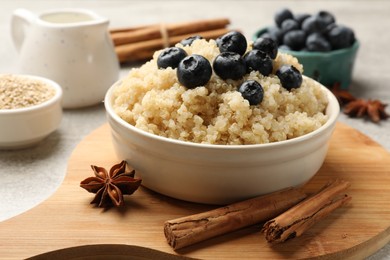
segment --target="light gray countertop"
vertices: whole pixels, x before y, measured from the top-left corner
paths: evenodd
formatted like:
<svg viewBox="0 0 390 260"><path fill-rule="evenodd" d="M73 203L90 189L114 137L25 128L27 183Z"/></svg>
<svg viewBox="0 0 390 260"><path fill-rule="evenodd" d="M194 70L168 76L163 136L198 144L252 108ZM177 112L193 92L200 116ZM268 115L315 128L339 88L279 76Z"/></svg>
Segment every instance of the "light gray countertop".
<svg viewBox="0 0 390 260"><path fill-rule="evenodd" d="M111 27L119 27L166 22L179 22L206 18L227 17L231 19L231 28L241 30L249 38L258 28L271 24L274 12L281 7L288 7L295 12L304 12L313 13L321 9L330 11L336 15L338 22L353 27L361 45L355 67L353 81L350 90L354 95L365 98L380 99L385 103L390 104L390 55L389 47L390 35L387 28L390 28L390 1L265 1L117 1L46 1L42 0L30 1L0 0L0 73L15 73L18 55L13 46L10 35L10 18L14 9L23 7L37 13L49 9L64 7L78 7L90 9L110 19ZM93 130L106 122L103 103L92 107L65 111L60 128L37 146L28 149L12 151L0 151L0 222L13 217L32 208L53 194L60 185L66 173L67 161L73 150L81 140ZM375 124L366 120L349 118L341 113L339 120L362 132L390 151L390 120ZM374 255L369 259L390 259L390 243ZM121 69L121 77L128 73L130 67Z"/></svg>

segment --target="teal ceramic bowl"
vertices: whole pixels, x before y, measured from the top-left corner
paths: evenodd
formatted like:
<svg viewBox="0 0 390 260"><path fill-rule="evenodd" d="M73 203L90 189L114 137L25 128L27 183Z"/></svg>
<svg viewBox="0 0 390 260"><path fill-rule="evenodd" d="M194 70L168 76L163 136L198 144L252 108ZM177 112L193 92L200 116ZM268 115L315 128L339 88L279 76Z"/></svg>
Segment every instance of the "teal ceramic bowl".
<svg viewBox="0 0 390 260"><path fill-rule="evenodd" d="M287 53L296 57L303 66L304 70L303 74L318 81L325 86L332 86L336 83L339 83L342 89L347 89L351 84L353 69L359 46L359 42L356 40L352 46L348 48L326 52L291 51L289 50L278 50L281 52ZM254 33L253 40L259 38L262 34L266 32L266 27Z"/></svg>

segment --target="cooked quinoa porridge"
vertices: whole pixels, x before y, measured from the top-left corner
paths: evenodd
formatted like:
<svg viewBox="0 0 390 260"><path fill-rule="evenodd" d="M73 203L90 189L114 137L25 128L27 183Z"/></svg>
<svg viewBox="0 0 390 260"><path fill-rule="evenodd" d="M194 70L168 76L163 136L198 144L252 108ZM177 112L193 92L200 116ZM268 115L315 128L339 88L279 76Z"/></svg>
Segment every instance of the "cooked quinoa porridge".
<svg viewBox="0 0 390 260"><path fill-rule="evenodd" d="M225 145L250 144L260 144L280 141L300 136L313 131L321 126L328 120L324 112L328 102L326 94L315 81L304 78L300 87L288 90L282 87L279 78L274 74L283 64L291 64L302 73L303 69L296 58L286 54L278 53L273 62L273 72L268 76L264 76L256 71L252 71L238 80L222 80L214 71L206 85L188 89L178 82L176 70L169 67L165 69L158 69L157 60L161 51L154 53L153 59L138 68L132 69L128 75L114 88L112 105L115 111L122 119L140 129L161 136L190 142ZM196 40L189 46L175 45L185 50L188 55L197 54L204 56L211 64L220 51L215 40L202 40ZM248 80L255 80L263 87L263 101L257 105L251 105L237 90L241 83ZM248 51L252 48L249 44Z"/></svg>

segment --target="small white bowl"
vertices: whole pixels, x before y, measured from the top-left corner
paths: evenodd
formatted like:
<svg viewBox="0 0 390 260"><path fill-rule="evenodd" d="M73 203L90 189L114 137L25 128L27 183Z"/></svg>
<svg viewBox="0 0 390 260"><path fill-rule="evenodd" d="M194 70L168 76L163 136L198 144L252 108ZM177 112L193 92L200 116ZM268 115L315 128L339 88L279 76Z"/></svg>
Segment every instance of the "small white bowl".
<svg viewBox="0 0 390 260"><path fill-rule="evenodd" d="M117 155L120 160L124 159L135 169L138 176L142 178L145 187L168 196L187 201L210 204L226 204L279 190L287 187L304 185L317 172L323 163L328 149L328 142L333 132L339 112L339 105L337 100L327 88L321 86L328 96L329 102L326 112L329 117L328 121L320 128L306 135L289 140L266 144L244 145L213 145L192 143L167 138L151 134L136 128L119 117L114 111L111 104L113 90L117 84L114 84L107 93L105 99L105 106L112 135L112 141Z"/></svg>
<svg viewBox="0 0 390 260"><path fill-rule="evenodd" d="M61 102L63 93L61 87L55 82L46 78L28 75L13 75L15 76L44 82L55 90L54 96L50 99L39 104L27 107L11 109L0 109L0 149L18 149L30 147L38 143L57 129L60 124L62 117L62 109Z"/></svg>

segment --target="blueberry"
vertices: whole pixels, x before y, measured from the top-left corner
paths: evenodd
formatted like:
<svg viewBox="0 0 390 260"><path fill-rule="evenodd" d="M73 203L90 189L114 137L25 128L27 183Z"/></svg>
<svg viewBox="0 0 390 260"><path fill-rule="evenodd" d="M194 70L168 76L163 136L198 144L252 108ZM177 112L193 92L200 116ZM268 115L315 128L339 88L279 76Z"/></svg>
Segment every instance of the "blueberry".
<svg viewBox="0 0 390 260"><path fill-rule="evenodd" d="M193 41L200 39L203 39L203 37L198 35L194 35L196 36L191 36L182 40L180 43L184 46L188 46L192 45Z"/></svg>
<svg viewBox="0 0 390 260"><path fill-rule="evenodd" d="M355 39L354 33L353 30L347 27L341 25L337 25L330 29L328 33L327 34L327 38L332 47L332 49L340 49L349 47L354 43Z"/></svg>
<svg viewBox="0 0 390 260"><path fill-rule="evenodd" d="M163 50L160 54L157 60L157 64L159 69L163 68L164 69L169 67L174 68L172 69L177 68L178 65L181 60L187 56L187 53L181 48L175 47L171 47Z"/></svg>
<svg viewBox="0 0 390 260"><path fill-rule="evenodd" d="M294 88L299 88L302 83L302 76L301 74L294 66L290 65L283 65L277 70L276 74L279 79L281 83L283 88L290 90Z"/></svg>
<svg viewBox="0 0 390 260"><path fill-rule="evenodd" d="M273 63L271 58L265 53L259 50L254 49L246 53L243 58L245 62L246 68L246 72L249 73L252 71L259 71L262 75L267 76L272 73L273 67Z"/></svg>
<svg viewBox="0 0 390 260"><path fill-rule="evenodd" d="M326 41L325 37L318 33L312 33L314 34L309 35L306 40L306 47L308 51L322 52L326 52L331 50L331 46L327 40Z"/></svg>
<svg viewBox="0 0 390 260"><path fill-rule="evenodd" d="M311 15L306 13L302 13L300 14L295 14L294 16L294 20L297 21L298 24L300 29L301 29L302 24L304 20L311 16Z"/></svg>
<svg viewBox="0 0 390 260"><path fill-rule="evenodd" d="M332 29L338 26L336 25L338 24L333 23L331 24L329 24L326 28L323 34L323 35L327 36Z"/></svg>
<svg viewBox="0 0 390 260"><path fill-rule="evenodd" d="M276 24L280 29L281 26L283 21L287 19L291 19L293 18L293 14L292 13L289 9L285 8L284 8L277 11L274 16L274 20Z"/></svg>
<svg viewBox="0 0 390 260"><path fill-rule="evenodd" d="M213 63L213 67L214 71L220 78L225 79L231 79L235 80L239 79L244 76L246 72L246 68L245 63L243 59L239 54L232 52L221 52L215 59Z"/></svg>
<svg viewBox="0 0 390 260"><path fill-rule="evenodd" d="M275 59L277 55L278 47L278 45L273 39L269 38L261 37L257 39L256 39L254 43L253 44L253 49L256 49L261 51L265 53L270 56L271 59Z"/></svg>
<svg viewBox="0 0 390 260"><path fill-rule="evenodd" d="M314 32L323 33L326 29L327 25L324 20L319 17L315 15L313 15L304 20L302 24L302 30L306 32L307 34L316 33Z"/></svg>
<svg viewBox="0 0 390 260"><path fill-rule="evenodd" d="M203 86L210 80L212 73L212 69L210 64L208 60L200 55L194 54L187 57L182 60L179 64L177 70L177 76L180 83L184 86L191 89L199 86Z"/></svg>
<svg viewBox="0 0 390 260"><path fill-rule="evenodd" d="M247 46L247 42L245 36L239 32L235 31L232 31L222 36L218 39L217 40L217 44L221 53L224 52L234 52L239 54L242 55L246 52Z"/></svg>
<svg viewBox="0 0 390 260"><path fill-rule="evenodd" d="M278 45L282 42L283 37L283 33L281 29L276 26L271 26L267 28L267 31L269 35L268 39L269 38L270 38L274 40ZM262 35L259 37L267 38L267 36L266 35Z"/></svg>
<svg viewBox="0 0 390 260"><path fill-rule="evenodd" d="M248 80L248 81L243 82L240 86L238 90L240 92L244 99L248 100L250 105L257 105L262 102L264 94L264 91L261 85L261 84L256 81L252 80Z"/></svg>
<svg viewBox="0 0 390 260"><path fill-rule="evenodd" d="M324 10L320 11L315 15L318 17L323 20L323 21L326 25L327 26L331 24L334 24L335 22L336 21L334 15L327 11L322 11Z"/></svg>
<svg viewBox="0 0 390 260"><path fill-rule="evenodd" d="M287 19L285 20L284 20L281 26L281 30L283 34L284 34L290 31L300 29L299 26L298 22L293 19Z"/></svg>
<svg viewBox="0 0 390 260"><path fill-rule="evenodd" d="M305 46L306 36L305 32L301 30L294 30L285 34L283 38L283 44L288 46L293 50L300 50Z"/></svg>

